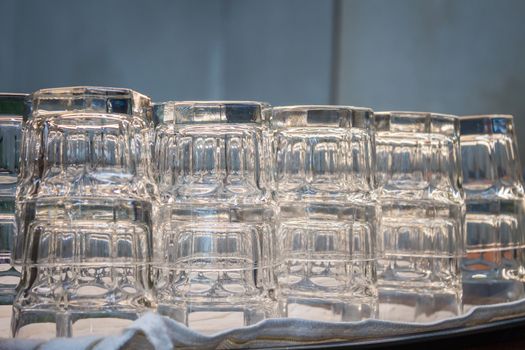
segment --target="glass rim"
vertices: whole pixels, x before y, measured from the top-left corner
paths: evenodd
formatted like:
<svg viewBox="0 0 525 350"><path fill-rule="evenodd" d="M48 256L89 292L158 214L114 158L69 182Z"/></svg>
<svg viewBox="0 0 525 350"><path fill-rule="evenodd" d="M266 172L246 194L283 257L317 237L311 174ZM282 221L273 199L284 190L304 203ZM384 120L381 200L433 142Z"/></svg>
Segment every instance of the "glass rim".
<svg viewBox="0 0 525 350"><path fill-rule="evenodd" d="M94 112L74 111L67 111L65 112L56 114L56 117L64 118L77 117L81 117L79 116L86 117L104 117L110 119L117 119L122 116L127 116L131 117L131 115L122 114L114 113Z"/></svg>
<svg viewBox="0 0 525 350"><path fill-rule="evenodd" d="M373 112L372 108L366 107L362 107L347 105L325 105L321 104L317 105L313 104L311 105L290 105L274 106L273 108L274 112L296 111L300 112L303 111L305 112L317 110L338 111L338 110L343 111L362 111Z"/></svg>
<svg viewBox="0 0 525 350"><path fill-rule="evenodd" d="M245 100L192 100L190 101L171 101L157 102L153 103L154 115L155 124L165 124L169 123L180 124L203 124L226 123L262 123L268 121L269 117L268 114L272 107L269 103L257 101Z"/></svg>
<svg viewBox="0 0 525 350"><path fill-rule="evenodd" d="M205 105L208 104L212 105L217 104L227 105L231 104L235 105L239 104L270 105L267 103L262 101L248 100L167 100L169 101L155 102L153 103L157 105L170 104L201 104Z"/></svg>
<svg viewBox="0 0 525 350"><path fill-rule="evenodd" d="M321 127L323 126L349 128L366 128L370 126L370 120L374 118L374 113L372 109L367 107L359 107L347 105L290 105L286 106L279 106L273 107L272 116L270 122L271 126L275 128L288 127ZM357 120L357 115L362 120Z"/></svg>
<svg viewBox="0 0 525 350"><path fill-rule="evenodd" d="M427 117L433 119L451 120L455 120L460 119L458 115L449 114L445 113L429 112L411 111L395 110L390 111L379 111L374 114L377 116L384 116L388 115L392 116L411 117L411 116L418 117L416 116L423 117Z"/></svg>
<svg viewBox="0 0 525 350"><path fill-rule="evenodd" d="M25 93L20 93L2 92L0 90L0 98L11 97L17 97L24 98L24 99L30 95L31 94Z"/></svg>
<svg viewBox="0 0 525 350"><path fill-rule="evenodd" d="M78 96L97 97L95 96L118 97L127 94L134 95L140 98L143 98L147 100L152 100L147 96L132 89L116 87L92 86L86 85L84 86L56 87L39 89L29 95L31 99L51 97L49 98L68 98Z"/></svg>
<svg viewBox="0 0 525 350"><path fill-rule="evenodd" d="M460 117L461 134L462 136L471 135L480 135L503 134L508 134L513 132L514 116L507 114L482 114L478 115L469 115Z"/></svg>
<svg viewBox="0 0 525 350"><path fill-rule="evenodd" d="M0 116L11 116L22 117L27 107L26 105L29 94L19 93L0 93Z"/></svg>
<svg viewBox="0 0 525 350"><path fill-rule="evenodd" d="M375 127L377 132L385 132L389 131L413 133L441 134L443 133L451 135L455 134L459 135L460 126L459 123L460 118L456 115L450 114L431 112L405 111L381 111L376 113L375 114ZM392 123L392 119L398 119L396 118L409 120L411 119L419 121L418 122L417 126L404 128L404 123ZM452 129L445 130L437 125L432 123L433 121L451 125Z"/></svg>
<svg viewBox="0 0 525 350"><path fill-rule="evenodd" d="M471 120L490 119L488 120L497 119L505 119L512 120L514 119L513 115L507 114L474 114L472 115L463 115L459 116L460 120Z"/></svg>
<svg viewBox="0 0 525 350"><path fill-rule="evenodd" d="M147 96L131 89L126 88L94 86L75 86L71 87L65 87L47 88L38 90L29 95L26 101L27 106L24 115L25 122L35 116L51 116L66 113L95 113L118 114L125 114L140 117L149 122L152 120L151 111L151 99ZM105 101L105 105L97 105L93 104L94 100L100 100ZM53 101L57 101L58 107L53 107ZM65 101L66 105L60 106L61 101ZM46 108L47 103L51 106ZM80 103L84 100L85 104Z"/></svg>

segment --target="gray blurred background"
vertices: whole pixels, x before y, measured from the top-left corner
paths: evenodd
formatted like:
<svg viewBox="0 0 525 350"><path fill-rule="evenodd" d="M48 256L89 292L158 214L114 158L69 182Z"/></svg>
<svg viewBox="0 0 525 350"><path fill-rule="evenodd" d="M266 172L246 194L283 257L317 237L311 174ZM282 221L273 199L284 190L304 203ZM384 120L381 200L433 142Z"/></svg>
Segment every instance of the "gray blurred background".
<svg viewBox="0 0 525 350"><path fill-rule="evenodd" d="M0 5L0 91L28 92L45 87L80 85L101 85L130 87L151 96L155 101L174 99L250 99L267 101L273 104L347 104L372 107L377 111L391 109L431 111L456 114L503 113L515 115L520 136L525 136L525 100L522 96L525 89L525 1L519 0L227 0L181 0L177 1L111 0L72 1L68 0L1 0ZM525 156L525 140L519 140L521 156Z"/></svg>

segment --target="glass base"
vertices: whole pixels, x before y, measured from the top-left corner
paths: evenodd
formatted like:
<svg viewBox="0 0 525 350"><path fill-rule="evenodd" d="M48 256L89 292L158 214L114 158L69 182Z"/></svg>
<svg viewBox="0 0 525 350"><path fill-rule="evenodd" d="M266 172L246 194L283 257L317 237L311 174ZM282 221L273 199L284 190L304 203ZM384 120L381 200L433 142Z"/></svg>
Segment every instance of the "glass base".
<svg viewBox="0 0 525 350"><path fill-rule="evenodd" d="M475 306L496 304L510 302L519 300L525 298L525 290L523 282L514 280L502 280L484 279L480 280L468 279L463 279L463 298L464 312L467 312Z"/></svg>
<svg viewBox="0 0 525 350"><path fill-rule="evenodd" d="M227 330L255 324L267 318L274 316L274 306L272 302L268 300L263 300L259 302L250 302L246 303L246 301L216 303L210 302L184 302L166 305L167 304L158 304L157 309L158 313L171 318L179 322L184 324L193 330L205 334L213 334Z"/></svg>
<svg viewBox="0 0 525 350"><path fill-rule="evenodd" d="M379 319L396 322L404 322L427 323L458 316L462 313L461 299L459 293L449 292L445 292L437 290L424 292L412 291L404 291L385 289L379 288Z"/></svg>
<svg viewBox="0 0 525 350"><path fill-rule="evenodd" d="M65 337L95 335L100 336L115 334L129 326L135 320L148 310L144 310L134 309L120 309L93 311L84 310L80 311L72 310L65 311L52 309L23 308L14 306L11 322L11 329L13 337L22 338L50 339L56 337Z"/></svg>
<svg viewBox="0 0 525 350"><path fill-rule="evenodd" d="M307 319L310 320L330 322L354 322L377 317L376 299L372 298L367 298L356 300L338 300L307 298L283 297L279 304L282 317Z"/></svg>
<svg viewBox="0 0 525 350"><path fill-rule="evenodd" d="M14 301L16 294L16 288L20 280L21 273L15 268L7 264L0 264L0 305L12 305Z"/></svg>

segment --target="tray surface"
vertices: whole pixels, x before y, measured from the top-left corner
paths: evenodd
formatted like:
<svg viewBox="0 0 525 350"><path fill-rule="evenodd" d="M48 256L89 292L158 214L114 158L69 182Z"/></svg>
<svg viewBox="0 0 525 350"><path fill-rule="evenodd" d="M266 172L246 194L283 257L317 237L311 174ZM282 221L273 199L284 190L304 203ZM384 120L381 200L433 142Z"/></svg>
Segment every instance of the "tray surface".
<svg viewBox="0 0 525 350"><path fill-rule="evenodd" d="M233 329L211 335L205 335L192 330L177 322L154 313L146 314L118 335L69 338L59 338L47 341L37 340L3 339L0 348L5 349L34 349L45 344L46 349L62 349L73 346L77 349L131 349L139 347L158 349L187 348L287 348L291 347L310 348L325 347L336 348L371 348L385 346L407 345L415 342L430 341L517 327L525 327L525 299L514 302L473 308L466 315L437 322L422 324L370 320L347 323L322 322L299 319L269 319L252 326Z"/></svg>

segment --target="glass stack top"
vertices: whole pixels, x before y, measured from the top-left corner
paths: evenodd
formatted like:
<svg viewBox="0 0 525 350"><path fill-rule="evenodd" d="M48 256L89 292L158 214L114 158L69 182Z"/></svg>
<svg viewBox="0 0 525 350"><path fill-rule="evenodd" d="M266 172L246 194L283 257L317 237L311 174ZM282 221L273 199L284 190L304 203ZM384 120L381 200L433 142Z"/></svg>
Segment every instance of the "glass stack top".
<svg viewBox="0 0 525 350"><path fill-rule="evenodd" d="M298 105L296 106L290 106L274 107L271 122L272 128L303 127L339 127L346 128L350 127L357 128L369 128L373 122L374 116L372 109L368 108L348 106L312 105Z"/></svg>
<svg viewBox="0 0 525 350"><path fill-rule="evenodd" d="M513 115L472 115L470 116L463 116L460 118L461 132L462 135L487 134L511 134L514 132L513 121Z"/></svg>
<svg viewBox="0 0 525 350"><path fill-rule="evenodd" d="M522 172L519 160L518 147L512 115L473 115L461 117L460 121L461 127L461 141L463 176L463 186L467 194L467 199L471 201L476 200L511 200L520 199L524 196L523 189Z"/></svg>
<svg viewBox="0 0 525 350"><path fill-rule="evenodd" d="M0 93L0 115L5 116L19 116L23 115L25 106L25 101L28 95L26 94L4 93Z"/></svg>
<svg viewBox="0 0 525 350"><path fill-rule="evenodd" d="M67 112L69 113L79 111L86 113L100 113L123 114L137 116L151 122L151 101L149 97L129 89L120 88L102 87L81 86L79 87L69 87L42 89L37 91L30 95L29 100L31 107L23 118L29 119L33 116L48 115Z"/></svg>
<svg viewBox="0 0 525 350"><path fill-rule="evenodd" d="M253 101L183 101L181 102L170 101L154 104L154 119L156 124L162 123L185 124L204 124L227 123L254 123L261 124L269 120L270 112L270 105L266 103Z"/></svg>
<svg viewBox="0 0 525 350"><path fill-rule="evenodd" d="M439 134L454 137L459 137L460 126L458 117L453 115L423 112L391 111L385 112L377 112L375 115L375 123L376 131L381 132L393 132Z"/></svg>

